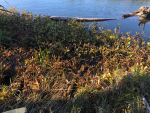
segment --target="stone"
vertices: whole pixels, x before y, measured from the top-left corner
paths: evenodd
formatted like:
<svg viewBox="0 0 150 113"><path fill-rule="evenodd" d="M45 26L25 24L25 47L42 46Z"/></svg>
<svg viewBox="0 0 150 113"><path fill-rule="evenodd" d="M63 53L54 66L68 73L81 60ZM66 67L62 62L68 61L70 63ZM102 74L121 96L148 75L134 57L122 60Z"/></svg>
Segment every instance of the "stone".
<svg viewBox="0 0 150 113"><path fill-rule="evenodd" d="M29 112L26 107L21 107L23 108L19 108L12 110L7 111L5 112L1 112L4 113L29 113Z"/></svg>

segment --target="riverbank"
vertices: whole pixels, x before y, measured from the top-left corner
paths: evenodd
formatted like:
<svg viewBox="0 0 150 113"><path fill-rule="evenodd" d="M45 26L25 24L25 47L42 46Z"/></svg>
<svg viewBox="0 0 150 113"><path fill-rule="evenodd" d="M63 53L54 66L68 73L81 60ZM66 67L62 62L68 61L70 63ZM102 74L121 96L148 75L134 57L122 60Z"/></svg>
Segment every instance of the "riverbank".
<svg viewBox="0 0 150 113"><path fill-rule="evenodd" d="M150 79L149 74L150 60L149 55L150 45L149 41L147 44L137 36L136 37L130 36L127 32L126 36L118 37L119 29L114 29L115 33L114 34L109 30L104 30L95 24L88 26L88 32L85 24L74 20L70 21L53 21L47 18L43 19L37 15L33 15L30 13L23 11L24 17L16 14L9 15L4 12L0 13L0 69L0 87L2 88L0 94L0 112L6 111L8 110L25 106L32 113L43 112L47 113L50 112L65 112L91 113L120 112L136 112L145 113L145 108L143 105L142 94L149 100L149 91L150 89L149 84ZM15 8L11 8L10 11L15 12ZM31 16L25 16L27 14Z"/></svg>

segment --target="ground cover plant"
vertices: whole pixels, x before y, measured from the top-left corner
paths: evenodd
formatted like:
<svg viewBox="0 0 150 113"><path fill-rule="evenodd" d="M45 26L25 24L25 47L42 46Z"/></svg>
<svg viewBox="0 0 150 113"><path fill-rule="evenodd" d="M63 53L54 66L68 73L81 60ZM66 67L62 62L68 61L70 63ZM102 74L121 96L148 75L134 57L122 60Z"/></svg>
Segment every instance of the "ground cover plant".
<svg viewBox="0 0 150 113"><path fill-rule="evenodd" d="M149 102L149 94L150 86L149 88L150 79L149 72L150 58L149 54L150 46L149 42L145 43L138 35L134 36L130 36L128 33L119 37L117 28L113 30L116 32L112 34L111 30L104 30L96 24L91 25L87 27L84 23L76 22L75 20L69 21L53 21L47 18L43 18L39 15L34 15L24 10L21 15L16 9L12 7L9 12L3 11L0 12L0 89L0 112L25 106L28 108L31 113L46 113L50 112L59 113L100 113L111 113L109 112L118 113L136 113L144 113L145 111L141 95L144 95Z"/></svg>

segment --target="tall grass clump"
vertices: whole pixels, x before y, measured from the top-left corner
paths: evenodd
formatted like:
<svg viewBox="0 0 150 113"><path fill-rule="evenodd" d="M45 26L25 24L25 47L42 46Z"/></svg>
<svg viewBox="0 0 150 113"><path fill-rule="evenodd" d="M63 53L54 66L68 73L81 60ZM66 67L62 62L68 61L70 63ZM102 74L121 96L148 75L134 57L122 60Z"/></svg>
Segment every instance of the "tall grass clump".
<svg viewBox="0 0 150 113"><path fill-rule="evenodd" d="M53 21L47 18L43 18L39 15L34 15L24 10L20 16L19 12L13 7L8 12L2 11L0 13L0 37L1 41L0 48L0 112L1 112L25 106L32 113L43 112L47 113L52 112L64 113L69 112L76 113L109 113L128 112L133 113L137 112L144 113L145 111L141 95L144 95L148 101L149 99L149 89L150 91L149 83L150 79L149 75L150 59L149 54L150 46L149 42L145 43L139 36L130 36L128 33L119 37L117 29L114 29L115 33L112 33L111 30L104 30L95 23L87 29L84 23L78 22L74 20L62 21Z"/></svg>

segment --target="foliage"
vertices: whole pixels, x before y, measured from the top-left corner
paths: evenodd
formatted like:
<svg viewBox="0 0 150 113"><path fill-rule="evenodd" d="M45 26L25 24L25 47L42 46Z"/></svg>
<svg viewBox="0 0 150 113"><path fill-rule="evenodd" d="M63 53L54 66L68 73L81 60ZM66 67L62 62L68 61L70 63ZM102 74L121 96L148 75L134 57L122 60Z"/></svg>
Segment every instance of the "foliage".
<svg viewBox="0 0 150 113"><path fill-rule="evenodd" d="M95 23L86 29L86 25L80 22L74 20L66 21L53 21L47 18L43 18L38 15L33 15L31 13L23 11L21 15L19 13L13 6L8 12L0 11L0 28L1 26L0 35L0 81L2 88L0 95L0 112L19 107L25 106L32 112L88 112L111 112L145 112L142 103L141 93L149 99L149 83L150 79L149 75L150 59L149 55L150 45L148 41L147 45L139 36L130 36L128 33L124 36L118 37L118 33L117 29L114 29L115 33L113 34L110 29L104 30Z"/></svg>

